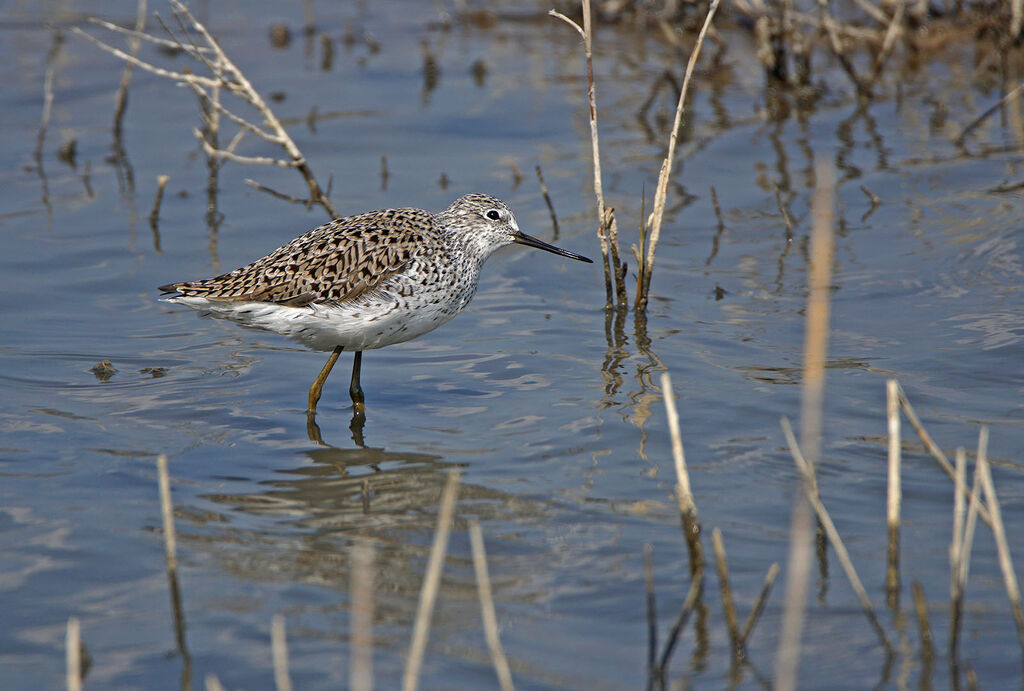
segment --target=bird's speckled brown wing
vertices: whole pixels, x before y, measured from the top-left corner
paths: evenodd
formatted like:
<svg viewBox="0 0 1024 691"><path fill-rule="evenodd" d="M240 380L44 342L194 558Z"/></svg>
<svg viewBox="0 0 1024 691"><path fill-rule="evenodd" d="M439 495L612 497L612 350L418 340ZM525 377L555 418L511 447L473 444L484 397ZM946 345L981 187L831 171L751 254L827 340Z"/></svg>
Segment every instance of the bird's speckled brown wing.
<svg viewBox="0 0 1024 691"><path fill-rule="evenodd" d="M337 303L352 300L378 287L390 276L404 269L416 253L440 242L432 215L420 209L406 208L381 210L339 219L316 228L251 264L213 278L168 284L159 288L166 293L174 293L176 297L199 297L214 300L276 303L285 305L302 306L315 302Z"/></svg>

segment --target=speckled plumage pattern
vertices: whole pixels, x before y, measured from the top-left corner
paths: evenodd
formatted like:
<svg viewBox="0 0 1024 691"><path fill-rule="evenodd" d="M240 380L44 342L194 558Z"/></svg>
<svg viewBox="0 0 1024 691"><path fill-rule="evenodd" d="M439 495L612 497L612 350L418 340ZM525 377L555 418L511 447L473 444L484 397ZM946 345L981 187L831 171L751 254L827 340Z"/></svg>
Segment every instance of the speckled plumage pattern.
<svg viewBox="0 0 1024 691"><path fill-rule="evenodd" d="M338 346L357 352L407 341L430 331L453 318L467 305L475 292L481 265L499 247L516 242L587 262L591 260L554 247L520 232L511 211L501 200L481 193L460 197L447 210L434 214L416 208L385 209L339 219L314 229L251 264L210 279L180 282L161 286L165 299L252 326L284 334L318 350L330 350Z"/></svg>

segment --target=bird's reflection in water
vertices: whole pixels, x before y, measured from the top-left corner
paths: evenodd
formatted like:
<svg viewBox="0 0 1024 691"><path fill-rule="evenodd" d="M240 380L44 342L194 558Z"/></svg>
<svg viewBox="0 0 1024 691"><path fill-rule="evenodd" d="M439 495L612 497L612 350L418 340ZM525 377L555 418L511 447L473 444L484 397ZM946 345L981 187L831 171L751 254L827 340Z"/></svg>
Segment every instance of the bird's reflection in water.
<svg viewBox="0 0 1024 691"><path fill-rule="evenodd" d="M350 546L357 540L374 544L379 587L385 582L388 593L413 606L423 577L423 564L429 553L441 494L449 474L462 467L437 455L370 448L342 449L324 446L303 452L310 463L279 471L277 478L261 482L257 492L207 494L203 498L225 509L225 514L197 516L185 509L182 517L196 519L193 528L205 534L200 541L217 546L217 557L235 577L249 581L282 579L347 588ZM490 488L463 482L459 490L454 530L464 530L466 518L544 521L545 506ZM475 596L475 581L468 555L449 554L445 586L465 590L470 602ZM243 520L238 514L279 518L275 522ZM254 484L242 480L249 489Z"/></svg>
<svg viewBox="0 0 1024 691"><path fill-rule="evenodd" d="M349 429L352 440L358 448L366 448L363 433L366 420L364 409L361 407L354 407L349 425ZM306 426L309 440L321 446L330 447L323 439L320 427L316 421L316 411L311 409L307 411Z"/></svg>

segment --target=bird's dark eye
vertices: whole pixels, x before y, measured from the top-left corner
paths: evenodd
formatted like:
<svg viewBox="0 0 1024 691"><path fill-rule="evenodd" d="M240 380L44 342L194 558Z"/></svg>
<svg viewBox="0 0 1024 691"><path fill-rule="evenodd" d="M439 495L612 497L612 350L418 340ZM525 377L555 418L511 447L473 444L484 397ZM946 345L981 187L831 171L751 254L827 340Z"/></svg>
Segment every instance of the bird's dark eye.
<svg viewBox="0 0 1024 691"><path fill-rule="evenodd" d="M491 220L500 220L500 214L497 210L491 209L486 212L486 217Z"/></svg>

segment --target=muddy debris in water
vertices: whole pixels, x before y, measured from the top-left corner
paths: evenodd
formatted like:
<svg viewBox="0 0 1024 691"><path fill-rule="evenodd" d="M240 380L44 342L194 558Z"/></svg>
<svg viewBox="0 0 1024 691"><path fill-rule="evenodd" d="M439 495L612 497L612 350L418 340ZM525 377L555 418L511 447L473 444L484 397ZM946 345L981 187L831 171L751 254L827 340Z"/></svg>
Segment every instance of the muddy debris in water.
<svg viewBox="0 0 1024 691"><path fill-rule="evenodd" d="M118 370L115 368L110 360L102 360L90 369L97 379L104 382L109 380Z"/></svg>

